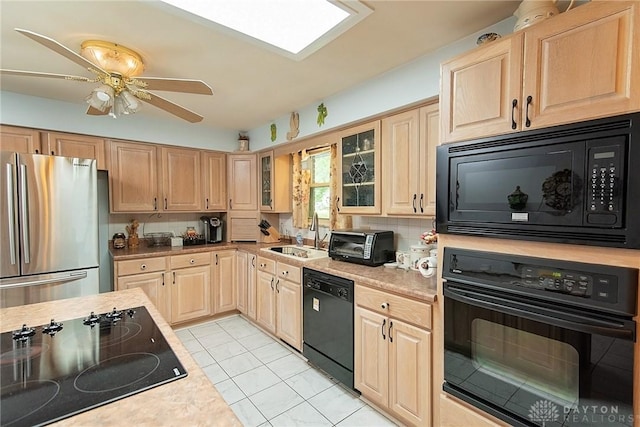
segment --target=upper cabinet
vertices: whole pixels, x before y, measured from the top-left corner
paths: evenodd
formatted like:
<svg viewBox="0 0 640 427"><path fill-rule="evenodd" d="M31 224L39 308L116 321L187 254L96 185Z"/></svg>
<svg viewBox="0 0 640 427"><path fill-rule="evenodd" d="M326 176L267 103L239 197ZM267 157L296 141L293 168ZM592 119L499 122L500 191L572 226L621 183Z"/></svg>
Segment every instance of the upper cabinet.
<svg viewBox="0 0 640 427"><path fill-rule="evenodd" d="M341 132L339 136L337 173L340 178L340 186L338 190L338 208L341 213L358 214L377 214L381 213L380 190L380 121L371 122Z"/></svg>
<svg viewBox="0 0 640 427"><path fill-rule="evenodd" d="M41 153L40 132L37 130L4 125L0 125L0 145L3 151L10 151L22 153L28 153L37 154Z"/></svg>
<svg viewBox="0 0 640 427"><path fill-rule="evenodd" d="M204 193L204 203L203 207L205 211L225 211L227 204L226 154L219 152L210 152L204 151L201 153L202 165L202 181Z"/></svg>
<svg viewBox="0 0 640 427"><path fill-rule="evenodd" d="M259 154L259 188L260 210L281 213L292 212L291 186L291 155L284 155L275 157L273 151L269 151Z"/></svg>
<svg viewBox="0 0 640 427"><path fill-rule="evenodd" d="M161 159L161 166L160 170L162 194L162 209L165 211L180 211L189 212L200 211L202 207L201 170L200 150L172 147L160 147Z"/></svg>
<svg viewBox="0 0 640 427"><path fill-rule="evenodd" d="M439 116L437 103L424 107L397 114L383 119L381 129L382 137L383 179L385 188L383 199L384 213L391 215L416 216L435 216L435 161L436 149L439 139Z"/></svg>
<svg viewBox="0 0 640 427"><path fill-rule="evenodd" d="M228 210L258 210L257 186L258 182L257 177L256 158L256 154L228 154L227 159L228 187L229 193Z"/></svg>
<svg viewBox="0 0 640 427"><path fill-rule="evenodd" d="M83 158L88 159L96 159L97 170L108 170L106 159L105 140L101 138L72 134L52 132L48 132L42 142L42 153L59 156Z"/></svg>
<svg viewBox="0 0 640 427"><path fill-rule="evenodd" d="M110 194L111 212L138 212L178 211L190 212L202 210L201 169L199 150L172 147L161 147L156 145L123 141L112 141L110 151Z"/></svg>
<svg viewBox="0 0 640 427"><path fill-rule="evenodd" d="M636 2L591 2L527 28L510 36L490 43L442 64L441 95L441 137L443 142L451 142L610 116L640 109L640 39L640 4Z"/></svg>

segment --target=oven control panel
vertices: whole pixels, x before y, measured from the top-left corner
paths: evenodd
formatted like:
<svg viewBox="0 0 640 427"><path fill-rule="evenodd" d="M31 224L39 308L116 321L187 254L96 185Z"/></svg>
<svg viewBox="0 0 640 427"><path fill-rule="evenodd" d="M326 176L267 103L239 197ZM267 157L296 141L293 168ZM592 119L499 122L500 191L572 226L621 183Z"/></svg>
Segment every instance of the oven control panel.
<svg viewBox="0 0 640 427"><path fill-rule="evenodd" d="M556 292L582 297L590 298L610 303L616 303L618 299L617 279L613 276L589 274L582 272L557 269L552 269L534 266L524 266L522 269L522 284L527 287Z"/></svg>

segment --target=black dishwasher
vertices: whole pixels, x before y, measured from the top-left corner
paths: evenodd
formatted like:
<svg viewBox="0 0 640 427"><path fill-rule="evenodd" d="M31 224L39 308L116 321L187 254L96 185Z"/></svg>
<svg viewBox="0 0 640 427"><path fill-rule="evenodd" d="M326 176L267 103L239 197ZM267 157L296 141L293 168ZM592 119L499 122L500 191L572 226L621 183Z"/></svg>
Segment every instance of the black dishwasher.
<svg viewBox="0 0 640 427"><path fill-rule="evenodd" d="M353 346L354 312L353 307L354 281L303 267L303 354L309 362L327 373L351 389L354 388L353 370L354 362Z"/></svg>

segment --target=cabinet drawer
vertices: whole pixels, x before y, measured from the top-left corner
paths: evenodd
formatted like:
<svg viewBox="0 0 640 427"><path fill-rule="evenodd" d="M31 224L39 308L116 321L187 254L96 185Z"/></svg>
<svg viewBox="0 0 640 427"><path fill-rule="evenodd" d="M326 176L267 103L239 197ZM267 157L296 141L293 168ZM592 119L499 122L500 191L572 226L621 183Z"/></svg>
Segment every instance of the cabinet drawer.
<svg viewBox="0 0 640 427"><path fill-rule="evenodd" d="M299 284L301 283L301 272L300 267L290 265L279 262L278 261L276 270L278 278L287 280L294 283Z"/></svg>
<svg viewBox="0 0 640 427"><path fill-rule="evenodd" d="M154 257L152 258L148 258L132 260L122 261L117 261L117 277L136 274L160 271L164 271L166 268L166 261L165 257Z"/></svg>
<svg viewBox="0 0 640 427"><path fill-rule="evenodd" d="M276 262L273 260L266 258L262 257L258 257L257 264L258 270L261 271L266 272L270 274L276 274Z"/></svg>
<svg viewBox="0 0 640 427"><path fill-rule="evenodd" d="M210 265L211 259L210 252L203 252L201 253L195 253L179 255L175 255L170 257L170 265L171 269L176 269L195 266L199 266Z"/></svg>
<svg viewBox="0 0 640 427"><path fill-rule="evenodd" d="M403 297L362 286L357 285L355 291L355 296L356 304L382 314L402 320L424 328L431 329L432 316L430 304L408 299Z"/></svg>

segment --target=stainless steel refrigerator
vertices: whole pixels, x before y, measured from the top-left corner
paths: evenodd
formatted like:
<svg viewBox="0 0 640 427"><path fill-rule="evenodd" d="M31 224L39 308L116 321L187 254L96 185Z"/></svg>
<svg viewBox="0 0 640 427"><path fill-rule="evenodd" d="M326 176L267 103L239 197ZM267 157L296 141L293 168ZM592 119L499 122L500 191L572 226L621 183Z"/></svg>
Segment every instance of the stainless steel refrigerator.
<svg viewBox="0 0 640 427"><path fill-rule="evenodd" d="M0 308L79 296L99 293L99 279L97 181L96 161L91 159L68 158L56 156L2 152L0 156L1 166L0 185Z"/></svg>

